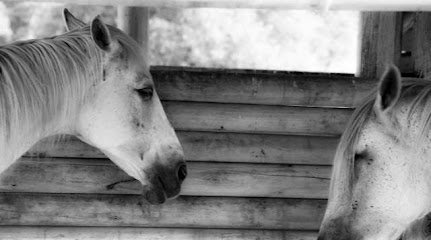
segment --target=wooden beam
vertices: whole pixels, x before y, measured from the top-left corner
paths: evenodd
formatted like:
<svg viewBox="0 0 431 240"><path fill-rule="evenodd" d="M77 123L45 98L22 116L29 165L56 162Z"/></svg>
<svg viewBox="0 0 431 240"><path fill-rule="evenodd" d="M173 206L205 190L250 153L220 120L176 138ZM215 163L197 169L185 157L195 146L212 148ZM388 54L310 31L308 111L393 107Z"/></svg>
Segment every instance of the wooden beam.
<svg viewBox="0 0 431 240"><path fill-rule="evenodd" d="M143 49L143 53L147 58L147 62L149 63L149 18L149 9L145 7L131 7L119 6L118 11L117 17L118 27L123 30L123 31L134 39L141 45Z"/></svg>
<svg viewBox="0 0 431 240"><path fill-rule="evenodd" d="M50 2L74 4L112 5L116 6L121 5L128 6L161 7L199 8L264 8L314 10L346 10L369 11L431 11L431 6L428 1L420 0L394 0L390 1L384 0L351 0L347 1L343 0L303 0L299 1L295 0L268 0L264 1L258 0L31 0L34 2ZM5 0L16 2L29 0Z"/></svg>
<svg viewBox="0 0 431 240"><path fill-rule="evenodd" d="M188 162L188 169L189 174L182 187L181 195L196 196L218 196L251 197L304 198L315 198L322 199L326 198L329 187L331 168L326 166L283 165L267 164L225 163ZM123 181L132 179L109 160L79 159L28 159L24 158L16 163L0 176L0 191L17 192L66 193L132 194L142 194L143 190L141 184L137 181Z"/></svg>
<svg viewBox="0 0 431 240"><path fill-rule="evenodd" d="M104 226L184 228L209 228L242 229L295 230L318 230L326 205L326 200L283 199L257 198L211 197L181 197L160 205L148 205L141 196L132 195L82 194L43 194L21 193L0 193L0 225L57 226Z"/></svg>
<svg viewBox="0 0 431 240"><path fill-rule="evenodd" d="M316 74L275 71L232 70L173 67L152 67L152 74L156 84L156 88L161 98L165 100L192 101L256 104L293 106L340 107L354 107L360 104L377 82L374 78L357 78L345 75L321 73Z"/></svg>
<svg viewBox="0 0 431 240"><path fill-rule="evenodd" d="M364 12L362 15L362 33L361 50L360 71L359 73L361 77L374 78L379 78L386 68L388 64L394 64L398 66L400 62L401 54L402 18L402 14L398 12Z"/></svg>
<svg viewBox="0 0 431 240"><path fill-rule="evenodd" d="M414 17L415 21L414 20L413 33L414 43L413 47L412 56L414 63L414 68L416 73L421 76L427 78L431 77L431 28L430 24L431 20L431 13L421 12L419 13L414 13Z"/></svg>
<svg viewBox="0 0 431 240"><path fill-rule="evenodd" d="M332 109L316 108L296 107L266 106L239 104L225 104L178 102L165 102L163 105L168 117L176 130L227 132L252 133L287 134L309 135L339 136L344 130L346 124L352 113L352 109Z"/></svg>
<svg viewBox="0 0 431 240"><path fill-rule="evenodd" d="M44 240L104 240L123 239L146 240L150 239L165 240L233 240L314 240L317 236L317 232L313 231L293 231L271 230L219 229L194 229L172 228L142 228L120 227L50 227L4 226L0 226L0 239L17 240L29 240L33 239Z"/></svg>
<svg viewBox="0 0 431 240"><path fill-rule="evenodd" d="M416 74L414 56L412 55L416 55L414 52L416 48L415 45L415 28L416 16L415 12L402 12L403 19L402 42L401 47L402 45L402 52L400 61L399 68L403 76L416 76L419 74Z"/></svg>
<svg viewBox="0 0 431 240"><path fill-rule="evenodd" d="M295 164L331 165L332 163L338 141L337 137L292 136L286 135L249 134L229 133L195 132L177 131L177 135L183 147L187 161L231 162L260 163ZM53 145L54 138L43 140L27 153L26 156L51 157L82 158L106 158L105 155L96 149L82 142L75 138L68 138Z"/></svg>

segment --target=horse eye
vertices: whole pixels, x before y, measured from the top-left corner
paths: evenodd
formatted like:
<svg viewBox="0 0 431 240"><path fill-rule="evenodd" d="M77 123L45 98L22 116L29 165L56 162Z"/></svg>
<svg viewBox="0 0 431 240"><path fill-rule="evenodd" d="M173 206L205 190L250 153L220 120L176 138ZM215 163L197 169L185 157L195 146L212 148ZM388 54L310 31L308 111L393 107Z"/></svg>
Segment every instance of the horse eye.
<svg viewBox="0 0 431 240"><path fill-rule="evenodd" d="M364 158L364 154L360 153L355 153L354 157L354 161L356 162Z"/></svg>
<svg viewBox="0 0 431 240"><path fill-rule="evenodd" d="M141 97L145 100L150 100L152 98L153 94L153 88L151 87L147 87L140 89L136 89L136 90L140 96Z"/></svg>
<svg viewBox="0 0 431 240"><path fill-rule="evenodd" d="M362 160L364 157L365 156L361 153L355 153L353 161L353 170L354 168L353 174L356 180L360 177L361 169L362 164L360 163L364 162Z"/></svg>

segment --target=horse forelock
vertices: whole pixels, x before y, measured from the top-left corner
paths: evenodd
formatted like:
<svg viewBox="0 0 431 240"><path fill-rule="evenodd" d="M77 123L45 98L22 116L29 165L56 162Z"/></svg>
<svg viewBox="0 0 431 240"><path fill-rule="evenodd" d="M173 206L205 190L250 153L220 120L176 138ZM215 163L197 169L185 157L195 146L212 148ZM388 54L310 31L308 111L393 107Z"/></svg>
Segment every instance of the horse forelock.
<svg viewBox="0 0 431 240"><path fill-rule="evenodd" d="M356 108L349 120L338 144L333 163L333 167L329 195L330 202L336 196L350 197L350 193L353 174L353 163L355 152L354 148L358 140L360 132L370 115L372 110L375 98L375 91L372 91L372 93L364 99L363 103Z"/></svg>

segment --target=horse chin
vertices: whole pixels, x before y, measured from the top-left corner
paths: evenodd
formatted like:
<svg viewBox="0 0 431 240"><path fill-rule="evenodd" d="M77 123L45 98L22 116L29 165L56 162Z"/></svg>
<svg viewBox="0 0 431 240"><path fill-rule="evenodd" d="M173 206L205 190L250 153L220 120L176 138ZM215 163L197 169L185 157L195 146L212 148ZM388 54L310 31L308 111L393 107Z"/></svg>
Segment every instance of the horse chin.
<svg viewBox="0 0 431 240"><path fill-rule="evenodd" d="M152 188L145 191L144 189L144 194L143 194L146 200L151 204L156 205L162 204L168 199L164 190L159 188Z"/></svg>
<svg viewBox="0 0 431 240"><path fill-rule="evenodd" d="M159 180L157 181L153 181L150 185L144 186L143 193L143 195L147 201L151 204L155 205L162 204L167 200L170 199L174 199L179 196L180 191L179 187L175 192L169 191L167 191L166 186L160 178L156 178Z"/></svg>

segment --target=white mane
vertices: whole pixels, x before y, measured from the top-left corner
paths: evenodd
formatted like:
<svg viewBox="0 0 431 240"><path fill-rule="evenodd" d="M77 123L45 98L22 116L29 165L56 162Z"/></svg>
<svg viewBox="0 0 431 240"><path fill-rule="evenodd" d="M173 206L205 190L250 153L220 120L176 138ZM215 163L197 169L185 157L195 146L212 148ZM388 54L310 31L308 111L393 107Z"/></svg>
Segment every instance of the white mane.
<svg viewBox="0 0 431 240"><path fill-rule="evenodd" d="M88 28L77 31L74 31L50 38L18 42L0 47L0 155L9 150L19 148L22 143L22 139L30 139L35 138L31 134L39 134L54 122L61 122L74 115L78 104L83 99L84 89L91 83L100 79L101 73L101 54L91 39Z"/></svg>

